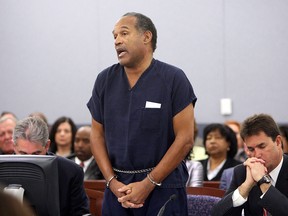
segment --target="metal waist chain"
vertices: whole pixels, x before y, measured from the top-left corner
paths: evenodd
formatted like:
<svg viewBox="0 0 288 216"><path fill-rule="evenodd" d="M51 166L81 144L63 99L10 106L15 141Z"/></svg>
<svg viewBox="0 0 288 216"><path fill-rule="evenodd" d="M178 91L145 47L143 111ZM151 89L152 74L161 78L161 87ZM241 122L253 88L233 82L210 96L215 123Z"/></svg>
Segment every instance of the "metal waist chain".
<svg viewBox="0 0 288 216"><path fill-rule="evenodd" d="M150 168L137 170L122 170L115 168L113 168L114 171L120 173L132 174L147 173L152 171L154 167Z"/></svg>

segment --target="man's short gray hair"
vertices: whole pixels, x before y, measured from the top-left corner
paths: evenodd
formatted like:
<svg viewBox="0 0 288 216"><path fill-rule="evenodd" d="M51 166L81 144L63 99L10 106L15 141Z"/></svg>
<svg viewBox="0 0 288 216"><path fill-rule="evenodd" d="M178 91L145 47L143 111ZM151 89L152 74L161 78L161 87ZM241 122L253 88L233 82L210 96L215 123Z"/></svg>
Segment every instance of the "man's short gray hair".
<svg viewBox="0 0 288 216"><path fill-rule="evenodd" d="M8 116L4 116L0 118L0 124L3 124L1 123L8 121L6 120L11 120L16 124L17 123L17 119L13 117Z"/></svg>
<svg viewBox="0 0 288 216"><path fill-rule="evenodd" d="M22 120L18 121L15 128L13 133L13 137L14 145L17 145L17 140L20 139L26 140L34 143L41 144L43 147L46 146L47 142L49 139L49 132L47 124L41 119L38 117L27 117Z"/></svg>

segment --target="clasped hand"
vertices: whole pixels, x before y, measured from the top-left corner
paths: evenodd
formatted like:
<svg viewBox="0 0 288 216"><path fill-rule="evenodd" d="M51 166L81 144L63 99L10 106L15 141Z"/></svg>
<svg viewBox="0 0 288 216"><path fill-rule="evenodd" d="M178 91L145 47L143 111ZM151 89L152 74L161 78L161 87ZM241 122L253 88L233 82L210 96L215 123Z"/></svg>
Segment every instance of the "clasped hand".
<svg viewBox="0 0 288 216"><path fill-rule="evenodd" d="M266 173L267 175L267 169L265 166L265 162L263 159L255 158L257 157L253 157L249 158L243 163L246 168L246 180L250 181L253 184L257 183Z"/></svg>
<svg viewBox="0 0 288 216"><path fill-rule="evenodd" d="M124 185L123 183L116 181L119 183L114 185L114 189L113 193L118 197L118 200L124 208L139 208L143 207L145 201L148 196L153 189L155 187L151 186L151 184L152 183L148 182L144 179L143 181L131 183L127 185Z"/></svg>

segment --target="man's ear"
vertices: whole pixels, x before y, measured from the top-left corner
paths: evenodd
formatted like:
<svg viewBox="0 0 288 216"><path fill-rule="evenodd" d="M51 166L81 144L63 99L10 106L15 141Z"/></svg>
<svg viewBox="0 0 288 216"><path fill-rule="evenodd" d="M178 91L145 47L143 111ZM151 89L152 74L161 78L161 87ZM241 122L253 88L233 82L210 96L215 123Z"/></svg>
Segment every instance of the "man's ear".
<svg viewBox="0 0 288 216"><path fill-rule="evenodd" d="M144 43L147 44L151 42L153 36L151 32L152 31L145 31L144 34Z"/></svg>
<svg viewBox="0 0 288 216"><path fill-rule="evenodd" d="M275 140L278 146L279 144L283 150L282 138L281 135L278 135Z"/></svg>
<svg viewBox="0 0 288 216"><path fill-rule="evenodd" d="M49 138L45 146L46 151L48 151L50 147L51 142Z"/></svg>
<svg viewBox="0 0 288 216"><path fill-rule="evenodd" d="M248 157L250 157L250 151L249 151L247 146L245 142L243 140L244 150L245 152Z"/></svg>

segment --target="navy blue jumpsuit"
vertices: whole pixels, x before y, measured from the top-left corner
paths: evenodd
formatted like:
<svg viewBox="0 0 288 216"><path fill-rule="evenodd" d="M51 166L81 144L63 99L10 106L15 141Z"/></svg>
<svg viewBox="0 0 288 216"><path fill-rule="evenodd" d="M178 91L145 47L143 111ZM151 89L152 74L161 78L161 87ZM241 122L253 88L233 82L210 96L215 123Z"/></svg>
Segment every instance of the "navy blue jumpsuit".
<svg viewBox="0 0 288 216"><path fill-rule="evenodd" d="M106 69L99 74L96 80L91 97L87 105L94 120L103 125L105 134L105 140L107 147L110 160L113 168L124 170L138 170L152 168L156 166L172 144L175 138L173 127L173 117L191 103L194 105L197 99L190 83L183 71L173 66L154 59L149 67L141 76L131 89L123 66L116 64ZM144 207L137 209L124 209L110 190L106 190L103 207L103 215L156 215L160 208L171 195L177 193L177 198L167 205L165 213L171 211L171 215L187 215L185 184L188 176L184 161L162 182L162 186L155 188L145 202ZM132 174L117 173L118 180L126 184L137 181L143 180L148 173ZM147 102L156 104L156 107L147 105Z"/></svg>

